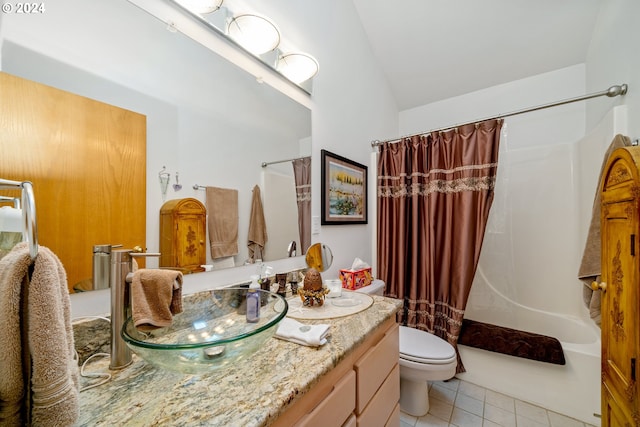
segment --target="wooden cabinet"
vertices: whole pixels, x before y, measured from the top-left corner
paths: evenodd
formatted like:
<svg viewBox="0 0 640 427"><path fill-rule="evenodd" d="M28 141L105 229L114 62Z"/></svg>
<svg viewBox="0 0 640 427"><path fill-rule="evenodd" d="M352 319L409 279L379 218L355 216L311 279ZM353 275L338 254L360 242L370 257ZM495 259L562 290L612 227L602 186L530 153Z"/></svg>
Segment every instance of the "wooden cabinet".
<svg viewBox="0 0 640 427"><path fill-rule="evenodd" d="M296 402L274 422L273 426L292 426L303 427L316 426L329 427L352 426L378 426L399 427L400 423L398 402L400 386L399 369L399 329L394 318L390 318L365 339L365 341L322 378L312 389Z"/></svg>
<svg viewBox="0 0 640 427"><path fill-rule="evenodd" d="M386 423L398 404L400 397L399 372L399 329L397 326L387 331L376 344L371 347L354 365L357 376L357 396L356 403L357 426L364 427L378 425L395 425Z"/></svg>
<svg viewBox="0 0 640 427"><path fill-rule="evenodd" d="M640 272L640 220L639 216L640 192L640 147L629 147L616 150L607 162L601 193L602 281L600 285L602 301L601 307L602 319L602 427L615 427L640 426L640 420L637 373L638 367L640 312L639 288Z"/></svg>
<svg viewBox="0 0 640 427"><path fill-rule="evenodd" d="M169 200L160 209L160 258L159 267L176 267L190 271L205 271L201 266L206 264L206 208L199 200L191 198Z"/></svg>

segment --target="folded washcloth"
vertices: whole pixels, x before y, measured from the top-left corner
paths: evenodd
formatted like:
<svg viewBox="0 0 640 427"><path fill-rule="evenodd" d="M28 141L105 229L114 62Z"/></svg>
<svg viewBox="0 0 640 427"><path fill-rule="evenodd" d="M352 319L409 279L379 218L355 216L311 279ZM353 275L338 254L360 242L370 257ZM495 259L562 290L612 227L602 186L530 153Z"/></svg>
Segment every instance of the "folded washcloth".
<svg viewBox="0 0 640 427"><path fill-rule="evenodd" d="M315 347L323 345L327 342L326 338L329 334L330 325L326 324L308 325L303 324L293 319L285 317L280 323L276 332L275 337L303 345Z"/></svg>
<svg viewBox="0 0 640 427"><path fill-rule="evenodd" d="M182 312L182 285L183 277L181 272L173 270L157 269L138 269L133 274L131 286L132 308L132 314L135 326L141 329L150 330L171 325L173 319L173 315Z"/></svg>

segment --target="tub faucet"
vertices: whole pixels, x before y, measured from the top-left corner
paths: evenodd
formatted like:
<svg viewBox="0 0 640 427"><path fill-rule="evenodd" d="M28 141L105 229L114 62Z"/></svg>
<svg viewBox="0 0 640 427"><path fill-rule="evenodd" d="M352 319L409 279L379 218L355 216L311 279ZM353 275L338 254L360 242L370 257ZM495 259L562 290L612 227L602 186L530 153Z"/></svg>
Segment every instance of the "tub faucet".
<svg viewBox="0 0 640 427"><path fill-rule="evenodd" d="M110 277L111 299L111 356L110 369L120 369L125 367L132 362L131 350L130 350L121 336L121 331L126 320L131 314L131 294L128 284L131 283L133 275L133 259L137 257L157 257L161 255L160 253L143 253L141 248L137 247L133 249L116 249L111 251L111 266Z"/></svg>

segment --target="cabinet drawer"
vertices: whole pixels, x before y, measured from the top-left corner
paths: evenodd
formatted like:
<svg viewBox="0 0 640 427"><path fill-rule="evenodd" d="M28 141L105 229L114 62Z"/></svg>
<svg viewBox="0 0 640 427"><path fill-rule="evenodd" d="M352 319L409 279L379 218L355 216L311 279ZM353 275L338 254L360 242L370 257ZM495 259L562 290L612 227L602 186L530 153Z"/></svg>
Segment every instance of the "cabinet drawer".
<svg viewBox="0 0 640 427"><path fill-rule="evenodd" d="M385 425L385 427L400 427L400 406L398 402L395 407Z"/></svg>
<svg viewBox="0 0 640 427"><path fill-rule="evenodd" d="M361 414L357 417L357 427L367 427L386 424L395 425L391 422L393 412L398 404L400 397L399 365L397 363L382 385ZM397 423L399 425L399 417ZM387 420L385 423L383 420Z"/></svg>
<svg viewBox="0 0 640 427"><path fill-rule="evenodd" d="M357 373L357 388L356 413L360 414L393 368L399 362L399 328L396 323L387 331L379 342L370 349L353 365Z"/></svg>
<svg viewBox="0 0 640 427"><path fill-rule="evenodd" d="M356 427L357 425L357 423L356 418L354 414L351 414L351 415L347 420L342 426L343 427Z"/></svg>
<svg viewBox="0 0 640 427"><path fill-rule="evenodd" d="M351 369L340 381L336 383L329 395L323 400L309 413L302 418L296 425L302 427L323 427L342 426L353 412L355 408L356 380L356 373Z"/></svg>

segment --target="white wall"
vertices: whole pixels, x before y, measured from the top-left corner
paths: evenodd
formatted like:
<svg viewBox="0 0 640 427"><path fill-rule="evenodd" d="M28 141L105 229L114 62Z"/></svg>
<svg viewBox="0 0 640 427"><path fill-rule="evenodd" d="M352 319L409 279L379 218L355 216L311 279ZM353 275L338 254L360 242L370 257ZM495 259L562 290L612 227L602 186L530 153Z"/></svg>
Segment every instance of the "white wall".
<svg viewBox="0 0 640 427"><path fill-rule="evenodd" d="M626 83L630 86L627 96L607 100L589 105L587 111L587 123L590 128L594 127L607 113L612 106L619 105L626 105L628 109L629 125L629 136L633 139L640 137L640 70L640 56L638 52L640 48L640 28L637 21L640 14L640 3L636 0L604 0L602 4L591 43L589 49L586 64L587 88L590 93L603 90L611 85Z"/></svg>

